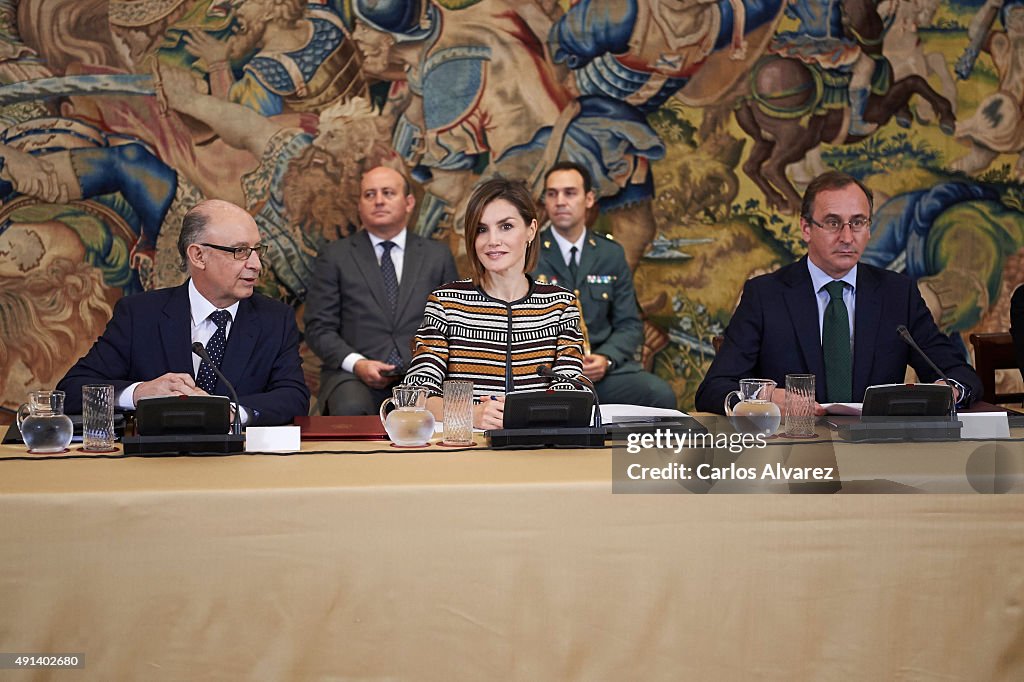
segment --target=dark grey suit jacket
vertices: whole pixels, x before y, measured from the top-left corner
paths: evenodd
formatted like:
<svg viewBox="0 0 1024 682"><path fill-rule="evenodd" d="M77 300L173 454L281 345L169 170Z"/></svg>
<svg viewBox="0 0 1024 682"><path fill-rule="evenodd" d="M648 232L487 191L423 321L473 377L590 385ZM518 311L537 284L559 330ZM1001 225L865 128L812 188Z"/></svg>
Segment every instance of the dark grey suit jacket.
<svg viewBox="0 0 1024 682"><path fill-rule="evenodd" d="M368 234L362 229L348 238L332 242L321 251L306 301L305 316L305 334L308 345L322 361L320 392L321 405L341 383L359 378L341 369L342 361L351 353L359 353L370 359L385 361L393 344L401 354L404 366L408 367L411 360L411 342L422 321L426 299L435 288L459 278L453 256L445 244L407 232L403 266L395 315L388 308L378 261Z"/></svg>

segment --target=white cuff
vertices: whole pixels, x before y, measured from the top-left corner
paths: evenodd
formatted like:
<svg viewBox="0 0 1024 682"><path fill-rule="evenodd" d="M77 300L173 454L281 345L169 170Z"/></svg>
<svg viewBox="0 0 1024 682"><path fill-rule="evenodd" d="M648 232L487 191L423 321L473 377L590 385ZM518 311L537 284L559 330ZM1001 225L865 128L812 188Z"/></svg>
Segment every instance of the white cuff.
<svg viewBox="0 0 1024 682"><path fill-rule="evenodd" d="M141 382L135 382L119 393L116 400L116 404L117 408L125 410L132 410L136 409L134 398L134 392Z"/></svg>
<svg viewBox="0 0 1024 682"><path fill-rule="evenodd" d="M345 357L341 365L341 369L354 374L354 365L360 360L367 359L361 353L351 353Z"/></svg>

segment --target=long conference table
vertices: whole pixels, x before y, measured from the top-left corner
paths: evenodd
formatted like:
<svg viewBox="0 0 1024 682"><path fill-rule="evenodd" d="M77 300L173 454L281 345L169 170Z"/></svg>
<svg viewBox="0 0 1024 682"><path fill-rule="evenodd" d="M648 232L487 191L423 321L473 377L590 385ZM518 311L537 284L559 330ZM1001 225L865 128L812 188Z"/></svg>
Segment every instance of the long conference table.
<svg viewBox="0 0 1024 682"><path fill-rule="evenodd" d="M304 442L302 453L195 457L26 457L22 446L0 445L0 653L75 653L84 657L81 670L0 669L0 679L241 680L583 680L792 679L1024 680L1024 495L974 492L1020 492L1024 475L1024 445L1018 439L995 443L841 444L777 440L761 451L735 455L740 464L831 462L845 475L838 492L924 491L936 494L769 494L801 491L800 485L761 480L759 494L693 494L737 491L727 482L637 482L623 474L632 462L624 449L491 451L487 448L400 450L381 442ZM722 452L645 453L654 463L712 461Z"/></svg>

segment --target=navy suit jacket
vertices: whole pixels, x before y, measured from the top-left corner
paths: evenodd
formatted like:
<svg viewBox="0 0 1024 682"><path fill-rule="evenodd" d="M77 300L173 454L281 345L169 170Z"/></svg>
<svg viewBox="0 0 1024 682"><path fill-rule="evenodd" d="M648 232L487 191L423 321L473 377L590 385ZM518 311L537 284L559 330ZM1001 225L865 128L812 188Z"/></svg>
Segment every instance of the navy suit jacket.
<svg viewBox="0 0 1024 682"><path fill-rule="evenodd" d="M783 388L786 373L808 373L816 375L816 399L820 404L828 401L815 293L805 257L770 274L751 279L745 284L741 300L727 328L724 341L696 395L696 410L722 414L726 395L737 388L741 378L765 378L774 380ZM899 337L896 327L905 325L924 352L951 378L970 388L972 398L981 398L983 391L980 380L950 339L939 331L913 280L901 274L860 263L858 267L854 327L853 368L853 398L859 402L868 386L903 382L908 363L922 381L931 382L939 378L923 359Z"/></svg>
<svg viewBox="0 0 1024 682"><path fill-rule="evenodd" d="M112 318L104 332L87 354L74 365L56 387L66 392L66 411L80 414L82 407L81 386L91 383L112 383L117 394L134 382L151 380L170 372L194 375L190 331L190 304L187 283L180 286L152 291L120 299L115 306ZM308 414L310 393L304 379L298 347L299 339L294 308L256 293L249 298L241 300L227 339L221 370L235 386L240 404L257 412L250 425L274 425L290 423L295 416ZM226 386L219 379L213 394L229 395Z"/></svg>
<svg viewBox="0 0 1024 682"><path fill-rule="evenodd" d="M1023 376L1024 374L1024 285L1020 285L1014 292L1011 299L1010 318L1010 332L1013 339L1018 366Z"/></svg>

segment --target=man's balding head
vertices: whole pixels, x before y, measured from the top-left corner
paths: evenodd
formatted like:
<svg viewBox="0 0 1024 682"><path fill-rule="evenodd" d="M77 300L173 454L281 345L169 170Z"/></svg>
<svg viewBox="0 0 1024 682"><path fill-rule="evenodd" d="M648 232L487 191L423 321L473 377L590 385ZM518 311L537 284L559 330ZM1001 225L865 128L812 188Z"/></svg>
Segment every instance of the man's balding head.
<svg viewBox="0 0 1024 682"><path fill-rule="evenodd" d="M259 246L260 234L257 226L251 215L243 209L227 201L213 199L200 202L186 213L178 243L179 253L197 289L208 300L219 308L225 308L237 301L252 295L262 266L258 252L252 251L244 258L236 258L235 250Z"/></svg>
<svg viewBox="0 0 1024 682"><path fill-rule="evenodd" d="M384 166L378 166L366 172L362 178L360 188L359 211L363 227L376 236L383 239L389 239L397 235L406 227L410 215L415 205L415 200L411 193L407 179L395 169Z"/></svg>

